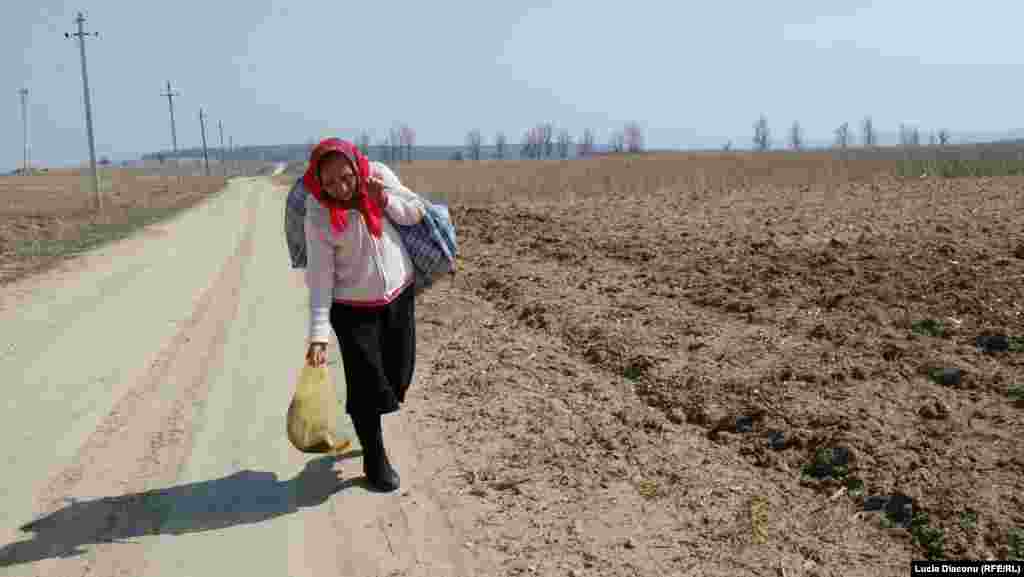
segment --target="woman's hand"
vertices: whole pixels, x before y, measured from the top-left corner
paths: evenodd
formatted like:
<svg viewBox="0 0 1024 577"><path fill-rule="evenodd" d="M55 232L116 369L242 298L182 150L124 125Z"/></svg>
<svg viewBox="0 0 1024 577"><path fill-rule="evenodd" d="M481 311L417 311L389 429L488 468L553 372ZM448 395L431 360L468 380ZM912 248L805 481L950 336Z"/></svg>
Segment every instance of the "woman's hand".
<svg viewBox="0 0 1024 577"><path fill-rule="evenodd" d="M325 366L327 361L327 347L326 343L310 343L306 355L306 362L310 367L319 368Z"/></svg>
<svg viewBox="0 0 1024 577"><path fill-rule="evenodd" d="M372 201L373 201L379 206L384 207L387 201L385 189L386 189L387 184L378 176L372 174L368 180L367 189L367 193Z"/></svg>

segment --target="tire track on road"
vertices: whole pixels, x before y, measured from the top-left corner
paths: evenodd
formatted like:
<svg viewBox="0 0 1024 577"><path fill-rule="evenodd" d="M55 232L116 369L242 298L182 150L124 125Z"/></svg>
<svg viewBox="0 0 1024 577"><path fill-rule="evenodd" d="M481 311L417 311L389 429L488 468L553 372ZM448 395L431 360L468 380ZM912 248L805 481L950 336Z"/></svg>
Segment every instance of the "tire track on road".
<svg viewBox="0 0 1024 577"><path fill-rule="evenodd" d="M167 344L133 389L121 398L79 450L72 463L56 473L36 496L36 509L47 516L21 527L25 531L34 531L32 538L0 548L0 568L12 568L20 575L137 575L145 567L144 546L127 547L121 542L159 533L164 512L155 505L160 489L174 483L191 450L194 423L201 412L209 383L208 375L221 360L228 328L237 315L242 275L253 254L253 198L249 198L241 215L244 233L235 253L226 261L217 278L201 297L190 318Z"/></svg>

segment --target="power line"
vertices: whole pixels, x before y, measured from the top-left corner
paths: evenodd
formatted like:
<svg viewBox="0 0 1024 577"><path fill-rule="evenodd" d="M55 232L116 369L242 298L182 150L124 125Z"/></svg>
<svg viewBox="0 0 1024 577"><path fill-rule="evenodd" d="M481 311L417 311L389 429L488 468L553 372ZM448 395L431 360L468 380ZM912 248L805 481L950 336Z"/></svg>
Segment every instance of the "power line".
<svg viewBox="0 0 1024 577"><path fill-rule="evenodd" d="M77 33L65 33L66 38L76 37L79 41L81 60L85 112L89 146L91 170L98 212L102 207L100 187L96 165L96 159L92 120L90 96L87 73L87 67L85 45L85 38L89 36L99 37L99 33L85 33L84 28L85 18L80 11L75 20L78 29Z"/></svg>

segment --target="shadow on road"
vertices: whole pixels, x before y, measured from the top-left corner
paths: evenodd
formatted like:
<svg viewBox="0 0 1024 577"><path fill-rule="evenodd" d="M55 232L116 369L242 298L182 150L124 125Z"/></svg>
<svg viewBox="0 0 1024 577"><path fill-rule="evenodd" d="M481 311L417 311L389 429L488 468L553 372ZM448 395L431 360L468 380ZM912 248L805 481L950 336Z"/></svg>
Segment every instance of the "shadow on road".
<svg viewBox="0 0 1024 577"><path fill-rule="evenodd" d="M86 552L85 545L120 542L148 535L177 535L222 529L234 526L261 522L324 503L331 495L352 487L365 485L365 478L361 477L341 481L332 467L335 461L360 456L360 451L350 451L341 455L321 457L308 462L304 469L292 479L280 482L274 473L248 470L210 481L180 485L169 488L86 501L75 501L55 512L20 527L21 531L34 533L32 539L9 544L0 549L0 567L33 562L45 559L75 557Z"/></svg>

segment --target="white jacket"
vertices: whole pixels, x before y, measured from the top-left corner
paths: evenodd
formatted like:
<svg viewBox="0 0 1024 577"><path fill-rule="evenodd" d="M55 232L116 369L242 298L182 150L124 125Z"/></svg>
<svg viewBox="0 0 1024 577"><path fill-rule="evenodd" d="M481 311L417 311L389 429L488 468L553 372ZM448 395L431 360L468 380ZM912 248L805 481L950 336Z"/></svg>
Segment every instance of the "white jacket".
<svg viewBox="0 0 1024 577"><path fill-rule="evenodd" d="M330 331L330 307L335 302L356 306L376 307L388 304L414 281L414 270L412 262L391 220L403 225L417 224L423 217L425 206L398 179L391 169L379 162L370 162L372 173L384 180L387 200L382 217L382 234L380 238L373 237L369 232L362 214L354 209L347 211L346 226L339 235L331 228L329 211L311 194L306 199L305 233L308 253L308 262L305 275L310 294L309 341L327 343Z"/></svg>

